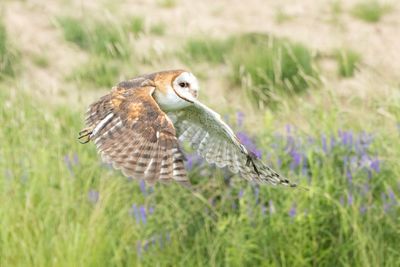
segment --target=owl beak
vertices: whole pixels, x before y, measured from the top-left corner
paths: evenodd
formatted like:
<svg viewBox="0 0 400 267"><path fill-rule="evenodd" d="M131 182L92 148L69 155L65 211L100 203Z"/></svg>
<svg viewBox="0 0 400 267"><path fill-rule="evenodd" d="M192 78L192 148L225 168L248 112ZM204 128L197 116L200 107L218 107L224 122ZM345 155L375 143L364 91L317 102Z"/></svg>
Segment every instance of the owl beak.
<svg viewBox="0 0 400 267"><path fill-rule="evenodd" d="M197 98L198 94L198 91L197 90L189 89L189 91L193 97Z"/></svg>

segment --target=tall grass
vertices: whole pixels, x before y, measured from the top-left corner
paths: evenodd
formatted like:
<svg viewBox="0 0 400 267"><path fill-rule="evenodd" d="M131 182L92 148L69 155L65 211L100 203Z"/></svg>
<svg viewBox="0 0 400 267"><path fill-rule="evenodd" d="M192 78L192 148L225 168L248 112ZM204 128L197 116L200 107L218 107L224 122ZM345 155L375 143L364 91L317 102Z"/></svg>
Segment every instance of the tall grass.
<svg viewBox="0 0 400 267"><path fill-rule="evenodd" d="M212 64L225 63L226 57L230 55L231 50L233 46L233 43L231 39L227 40L214 39L202 37L198 38L193 38L188 40L185 45L182 52L179 53L179 56L187 63L207 62Z"/></svg>
<svg viewBox="0 0 400 267"><path fill-rule="evenodd" d="M388 13L392 10L391 6L387 4L383 4L381 1L377 0L365 0L358 3L353 7L351 12L354 17L358 18L367 22L374 23L378 22L384 15Z"/></svg>
<svg viewBox="0 0 400 267"><path fill-rule="evenodd" d="M335 57L337 61L338 67L338 74L343 77L352 77L357 69L359 64L360 64L361 59L361 55L355 51L347 49L340 49L342 50L337 50L335 53Z"/></svg>
<svg viewBox="0 0 400 267"><path fill-rule="evenodd" d="M79 19L72 17L61 17L57 19L57 24L62 31L66 40L76 45L89 53L89 58L87 62L73 71L67 78L82 83L104 87L110 87L118 81L118 75L127 64L130 68L130 75L134 74L132 63L135 55L132 43L132 39L137 37L144 32L144 19L141 17L132 17L120 23L110 18L101 20L99 19Z"/></svg>
<svg viewBox="0 0 400 267"><path fill-rule="evenodd" d="M90 52L96 55L101 55L113 58L119 58L128 57L131 51L129 36L134 35L135 36L144 31L144 22L142 17L133 17L121 24L111 18L101 20L97 19L79 19L72 17L61 17L57 19L57 24L63 32L65 39L70 42L74 43L81 48Z"/></svg>
<svg viewBox="0 0 400 267"><path fill-rule="evenodd" d="M306 90L317 83L320 78L313 61L313 52L303 44L292 42L286 39L281 39L262 34L247 34L235 39L235 47L233 50L231 59L232 65L232 78L235 83L248 90L251 97L259 106L262 106L280 95L289 95L293 93L299 93Z"/></svg>
<svg viewBox="0 0 400 267"><path fill-rule="evenodd" d="M110 87L114 85L118 82L122 63L115 60L100 56L98 57L91 57L86 63L74 70L68 78L70 80L74 80L79 83L83 82L89 85L89 86ZM133 75L134 70L131 67L130 75Z"/></svg>
<svg viewBox="0 0 400 267"><path fill-rule="evenodd" d="M248 95L258 106L262 107L267 103L271 104L279 96L287 96L294 93L301 93L319 82L319 76L314 61L314 55L312 50L302 44L293 42L287 39L278 38L264 34L254 33L249 33L231 37L224 39L216 39L204 38L190 39L184 46L183 53L179 53L182 59L189 64L200 62L207 62L215 64L225 64L230 66L231 70L230 78L232 82L247 91Z"/></svg>
<svg viewBox="0 0 400 267"><path fill-rule="evenodd" d="M284 132L274 132L272 125L265 125L258 148L264 153L263 158L310 190L253 186L222 171L217 171L197 161L191 165L191 179L198 181L196 194L174 184L168 186L158 185L153 189L125 178L117 172L100 163L93 144L81 145L76 142L76 134L82 126L82 113L69 107L50 108L43 102L21 92L10 92L2 89L0 93L0 106L5 108L0 114L0 138L1 142L0 159L0 266L311 266L397 266L399 262L399 190L396 184L400 170L398 165L385 160L397 156L385 148L386 136L374 137L366 133L340 130L333 120L319 125L310 136L301 133L290 127ZM252 141L243 134L239 134L248 147ZM310 112L310 122L321 115ZM398 139L390 139L394 148L399 145Z"/></svg>
<svg viewBox="0 0 400 267"><path fill-rule="evenodd" d="M11 45L8 37L7 30L2 20L0 20L0 80L5 77L10 76L12 76L11 77L15 75L18 64L18 54L14 47L12 46Z"/></svg>

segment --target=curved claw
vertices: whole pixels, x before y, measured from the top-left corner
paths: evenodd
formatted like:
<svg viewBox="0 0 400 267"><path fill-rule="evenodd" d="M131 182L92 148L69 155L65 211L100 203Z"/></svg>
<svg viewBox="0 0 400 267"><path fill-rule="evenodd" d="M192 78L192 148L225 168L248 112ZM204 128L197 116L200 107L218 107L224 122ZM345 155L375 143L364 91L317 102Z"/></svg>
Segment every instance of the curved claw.
<svg viewBox="0 0 400 267"><path fill-rule="evenodd" d="M250 164L251 163L254 170L259 177L260 173L257 168L253 160L257 158L255 154L253 152L249 152L249 154L247 156L246 166L249 166Z"/></svg>
<svg viewBox="0 0 400 267"><path fill-rule="evenodd" d="M78 140L81 144L85 144L89 142L91 139L90 137L92 133L92 130L89 128L87 128L79 132L79 135ZM80 139L84 139L84 140L82 140ZM83 138L87 138L85 139Z"/></svg>

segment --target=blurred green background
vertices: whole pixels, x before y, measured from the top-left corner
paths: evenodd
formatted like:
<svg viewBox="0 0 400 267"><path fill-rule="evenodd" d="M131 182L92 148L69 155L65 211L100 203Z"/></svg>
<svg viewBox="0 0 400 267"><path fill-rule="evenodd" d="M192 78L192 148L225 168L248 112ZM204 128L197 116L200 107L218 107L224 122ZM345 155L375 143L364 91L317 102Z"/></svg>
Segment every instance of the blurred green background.
<svg viewBox="0 0 400 267"><path fill-rule="evenodd" d="M292 1L288 0L208 1L158 0L145 1L77 0L1 0L0 8L0 266L400 266L400 52L400 6L397 1L359 0ZM107 92L118 82L140 74L182 67L193 72L201 82L200 100L221 114L247 147L276 169L309 190L252 185L229 173L206 164L190 150L186 164L197 190L194 194L175 184L147 187L142 183L128 179L101 162L93 145L80 145L75 138L83 126L84 113L88 105Z"/></svg>

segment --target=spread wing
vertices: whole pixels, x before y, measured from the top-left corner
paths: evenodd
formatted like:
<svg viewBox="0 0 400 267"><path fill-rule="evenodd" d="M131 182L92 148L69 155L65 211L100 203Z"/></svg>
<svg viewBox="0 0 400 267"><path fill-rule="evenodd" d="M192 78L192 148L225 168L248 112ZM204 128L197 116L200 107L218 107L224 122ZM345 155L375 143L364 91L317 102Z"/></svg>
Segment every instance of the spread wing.
<svg viewBox="0 0 400 267"><path fill-rule="evenodd" d="M163 181L174 180L185 184L189 183L183 162L184 157L180 150L174 126L171 121L161 109L152 97L155 87L151 85L151 81L140 79L122 83L112 89L111 93L103 97L89 107L86 120L87 128L81 132L81 138L86 136L89 140L93 140L104 162L112 164L114 168L119 169L127 176L142 179L149 183L153 183L157 180Z"/></svg>
<svg viewBox="0 0 400 267"><path fill-rule="evenodd" d="M196 100L192 100L194 104L182 110L169 115L175 121L174 124L177 130L180 141L188 141L195 150L209 163L214 163L221 168L226 166L234 173L238 173L247 180L259 183L269 183L275 185L280 184L292 186L297 186L276 172L258 159L243 146L228 125L221 120L220 115L210 109Z"/></svg>

